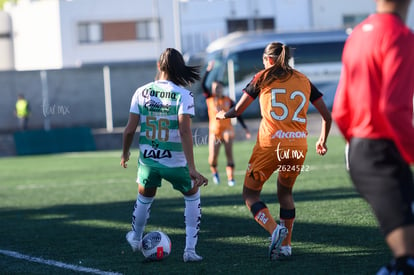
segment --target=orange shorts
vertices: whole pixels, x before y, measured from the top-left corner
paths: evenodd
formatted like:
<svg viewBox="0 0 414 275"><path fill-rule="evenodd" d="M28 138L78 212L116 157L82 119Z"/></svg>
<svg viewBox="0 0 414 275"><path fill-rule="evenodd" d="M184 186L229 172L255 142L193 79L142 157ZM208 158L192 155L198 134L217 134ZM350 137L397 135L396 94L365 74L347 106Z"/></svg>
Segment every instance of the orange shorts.
<svg viewBox="0 0 414 275"><path fill-rule="evenodd" d="M257 144L255 146L246 171L246 177L252 177L255 181L254 185L251 181L245 181L245 186L250 189L258 191L262 189L264 183L276 170L279 174L279 177L285 178L289 178L292 186L286 186L292 188L296 178L304 168L303 162L304 163L307 151L307 145L305 144L298 146L283 146L279 143L277 147L262 147Z"/></svg>

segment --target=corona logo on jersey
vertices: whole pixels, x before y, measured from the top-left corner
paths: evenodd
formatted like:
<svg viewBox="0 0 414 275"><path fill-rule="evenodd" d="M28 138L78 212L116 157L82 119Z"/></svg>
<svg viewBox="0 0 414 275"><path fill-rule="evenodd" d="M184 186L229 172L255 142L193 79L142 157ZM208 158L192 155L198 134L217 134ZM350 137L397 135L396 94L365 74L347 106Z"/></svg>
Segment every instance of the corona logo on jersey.
<svg viewBox="0 0 414 275"><path fill-rule="evenodd" d="M177 94L173 92L167 92L162 90L158 91L151 89L144 89L142 93L143 97L147 98L151 97L166 98L170 98L175 100L177 98Z"/></svg>

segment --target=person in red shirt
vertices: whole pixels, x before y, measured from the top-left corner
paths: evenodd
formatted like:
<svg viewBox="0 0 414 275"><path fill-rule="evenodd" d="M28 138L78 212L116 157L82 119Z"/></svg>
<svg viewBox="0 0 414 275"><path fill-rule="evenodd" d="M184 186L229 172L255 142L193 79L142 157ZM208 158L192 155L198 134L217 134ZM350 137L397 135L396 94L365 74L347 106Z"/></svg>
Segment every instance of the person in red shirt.
<svg viewBox="0 0 414 275"><path fill-rule="evenodd" d="M292 194L292 190L297 177L301 172L308 170L304 164L307 151L307 112L310 101L316 108L322 116L322 127L320 137L316 144L316 150L318 154L323 155L327 152L326 144L331 124L331 116L323 100L322 95L306 76L289 66L290 48L281 43L273 42L266 46L263 57L264 70L260 71L246 87L242 96L236 105L228 111L221 111L216 115L217 119L225 119L239 115L259 96L262 117L257 137L257 141L250 158L245 178L243 190L243 197L247 206L256 220L271 236L271 243L269 249L269 256L271 260L291 256L291 240L293 225L295 217L295 206ZM276 223L265 203L259 198L264 184L275 171L278 171L277 188L277 195L280 205L280 226Z"/></svg>
<svg viewBox="0 0 414 275"><path fill-rule="evenodd" d="M360 23L352 32L345 45L342 58L343 67L333 106L333 117L349 146L347 157L351 179L357 190L372 208L387 243L395 259L380 272L396 272L396 274L414 274L414 189L413 176L409 165L414 163L414 129L413 125L414 63L414 33L404 24L411 0L376 0L377 12Z"/></svg>
<svg viewBox="0 0 414 275"><path fill-rule="evenodd" d="M234 128L230 120L216 120L216 114L221 110L227 111L236 104L231 98L223 94L223 83L216 80L212 82L211 89L206 85L207 78L215 63L212 60L208 65L204 76L202 82L203 93L206 99L206 103L208 111L209 121L209 139L208 143L209 147L209 156L208 160L213 178L213 182L216 184L220 184L220 179L217 167L219 152L222 142L224 145L225 153L227 161L226 172L229 186L235 186L234 173L235 165L233 155L233 142L235 135ZM237 120L245 130L247 140L250 139L251 136L249 131L241 116L237 116Z"/></svg>

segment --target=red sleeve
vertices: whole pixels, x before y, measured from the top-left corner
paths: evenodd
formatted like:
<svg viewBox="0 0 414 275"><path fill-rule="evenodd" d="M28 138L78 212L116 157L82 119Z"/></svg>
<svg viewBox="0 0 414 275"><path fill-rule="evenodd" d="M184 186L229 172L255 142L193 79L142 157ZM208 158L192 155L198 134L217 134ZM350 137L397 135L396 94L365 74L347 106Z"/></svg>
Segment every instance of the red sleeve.
<svg viewBox="0 0 414 275"><path fill-rule="evenodd" d="M347 79L346 68L344 64L341 72L341 76L338 85L334 100L332 112L332 116L338 127L341 132L347 141L349 141L351 137L351 133L349 132L350 128L351 120L350 116L351 112L348 99L347 84Z"/></svg>
<svg viewBox="0 0 414 275"><path fill-rule="evenodd" d="M408 163L414 163L414 137L413 114L413 104L414 84L412 72L412 64L414 64L414 58L411 51L414 46L414 36L411 34L401 35L396 39L383 44L389 44L384 47L383 60L383 84L381 92L381 100L379 104L380 111L384 116L384 120L401 154Z"/></svg>

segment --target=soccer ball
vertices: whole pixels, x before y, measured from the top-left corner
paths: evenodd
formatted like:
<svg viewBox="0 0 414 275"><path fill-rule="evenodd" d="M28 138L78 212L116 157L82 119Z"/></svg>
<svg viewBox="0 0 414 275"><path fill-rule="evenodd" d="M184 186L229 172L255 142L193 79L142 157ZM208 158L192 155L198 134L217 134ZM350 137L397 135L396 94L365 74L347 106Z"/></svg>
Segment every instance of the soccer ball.
<svg viewBox="0 0 414 275"><path fill-rule="evenodd" d="M171 249L171 242L168 236L164 233L160 231L154 231L148 233L143 237L142 242L142 252L145 258L149 260L161 260L169 256Z"/></svg>

